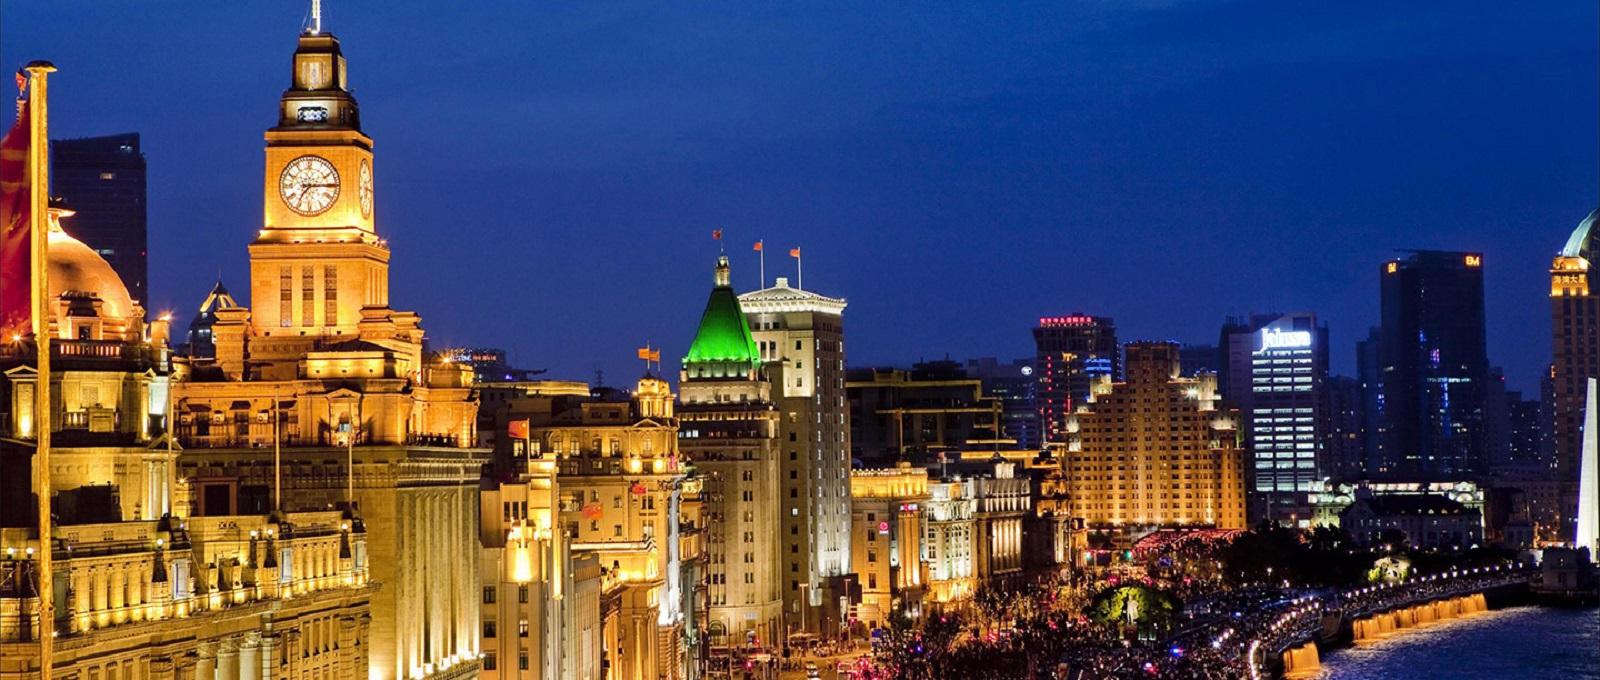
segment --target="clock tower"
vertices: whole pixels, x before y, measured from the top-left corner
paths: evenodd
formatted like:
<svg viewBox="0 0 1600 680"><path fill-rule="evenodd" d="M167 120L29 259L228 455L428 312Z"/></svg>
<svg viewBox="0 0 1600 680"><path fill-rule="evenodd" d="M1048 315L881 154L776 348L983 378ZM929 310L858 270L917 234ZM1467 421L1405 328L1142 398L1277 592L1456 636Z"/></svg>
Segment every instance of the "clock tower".
<svg viewBox="0 0 1600 680"><path fill-rule="evenodd" d="M386 308L389 252L384 241L377 237L374 224L373 140L361 131L358 104L348 88L346 61L335 36L321 31L319 25L301 34L294 54L291 86L281 95L276 125L266 131L263 227L251 246L251 294L257 332L268 336L320 336L356 334L365 308Z"/></svg>

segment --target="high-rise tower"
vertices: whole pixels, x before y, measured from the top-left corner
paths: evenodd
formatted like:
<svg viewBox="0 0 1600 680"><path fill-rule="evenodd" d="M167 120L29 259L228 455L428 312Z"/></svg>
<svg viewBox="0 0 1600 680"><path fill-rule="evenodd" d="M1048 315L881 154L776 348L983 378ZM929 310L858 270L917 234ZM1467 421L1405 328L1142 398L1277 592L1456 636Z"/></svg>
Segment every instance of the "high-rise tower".
<svg viewBox="0 0 1600 680"><path fill-rule="evenodd" d="M133 299L148 307L150 303L148 290L146 160L140 149L139 133L126 133L108 136L51 141L50 146L51 193L66 200L66 206L76 213L73 222L74 235L107 260L126 285Z"/></svg>
<svg viewBox="0 0 1600 680"><path fill-rule="evenodd" d="M373 140L361 130L358 104L348 88L346 62L337 39L331 33L302 33L293 57L292 85L282 94L276 125L265 132L264 227L250 247L252 304L265 335L328 335L353 333L361 321L363 307L387 307L389 250L374 230Z"/></svg>
<svg viewBox="0 0 1600 680"><path fill-rule="evenodd" d="M1041 318L1033 332L1037 350L1035 368L1038 384L1036 403L1039 413L1041 438L1047 442L1060 442L1066 439L1064 427L1067 416L1087 402L1093 382L1104 378L1117 379L1121 373L1121 359L1112 318L1074 314L1067 316Z"/></svg>
<svg viewBox="0 0 1600 680"><path fill-rule="evenodd" d="M1561 528L1546 535L1563 539L1573 534L1576 519L1572 514L1578 501L1579 459L1583 449L1583 426L1587 419L1584 410L1588 378L1600 377L1600 295L1591 289L1589 275L1596 249L1596 224L1600 209L1592 212L1573 231L1561 252L1554 260L1551 271L1552 362L1550 380L1553 396L1554 417L1555 481L1558 491L1557 518L1546 518L1552 523L1559 523Z"/></svg>
<svg viewBox="0 0 1600 680"><path fill-rule="evenodd" d="M339 508L362 521L368 533L372 579L383 585L373 598L367 676L371 680L475 676L480 664L479 478L487 452L476 447L476 399L466 368L446 362L423 365L421 320L415 313L390 309L387 299L389 249L376 235L373 212L372 140L362 130L338 39L320 30L319 24L297 37L290 88L282 94L273 126L266 131L263 224L250 245L251 273L250 307L217 305L210 326L214 355L180 362L174 397L181 472L195 491L190 503L195 517L230 515L242 508L279 508L288 512Z"/></svg>
<svg viewBox="0 0 1600 680"><path fill-rule="evenodd" d="M1251 519L1308 526L1311 519L1310 495L1313 482L1328 477L1327 451L1330 425L1327 394L1328 364L1328 331L1311 312L1252 315L1247 324L1231 319L1223 331L1222 399L1241 409L1251 464L1246 466Z"/></svg>
<svg viewBox="0 0 1600 680"><path fill-rule="evenodd" d="M782 533L780 547L784 605L790 626L836 633L849 604L840 602L847 594L851 561L848 403L845 382L843 313L846 301L790 287L785 277L779 277L774 286L738 297L749 323L779 411Z"/></svg>
<svg viewBox="0 0 1600 680"><path fill-rule="evenodd" d="M728 261L725 255L717 261L714 285L680 372L679 449L704 475L705 550L708 564L708 628L711 646L741 646L752 640L769 647L782 636L782 575L778 547L781 541L778 436L779 413L771 398L772 387L763 373L761 356L739 302L730 285Z"/></svg>
<svg viewBox="0 0 1600 680"><path fill-rule="evenodd" d="M1368 473L1376 477L1425 477L1436 480L1454 479L1487 473L1488 440L1485 432L1489 370L1486 352L1482 253L1417 251L1383 264L1380 275L1382 316L1380 351L1382 401L1380 406L1385 429L1380 458Z"/></svg>

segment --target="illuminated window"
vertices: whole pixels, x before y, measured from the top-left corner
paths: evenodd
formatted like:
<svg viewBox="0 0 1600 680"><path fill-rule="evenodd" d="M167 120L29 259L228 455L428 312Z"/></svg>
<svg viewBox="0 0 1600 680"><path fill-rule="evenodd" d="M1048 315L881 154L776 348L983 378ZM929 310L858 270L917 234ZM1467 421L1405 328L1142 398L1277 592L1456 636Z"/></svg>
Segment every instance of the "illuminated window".
<svg viewBox="0 0 1600 680"><path fill-rule="evenodd" d="M338 321L337 312L337 268L332 265L326 265L324 269L324 326L336 326Z"/></svg>
<svg viewBox="0 0 1600 680"><path fill-rule="evenodd" d="M302 304L302 325L307 326L316 325L315 314L315 294L314 267L308 265L302 268L301 284Z"/></svg>
<svg viewBox="0 0 1600 680"><path fill-rule="evenodd" d="M279 317L280 327L286 328L292 326L293 285L292 270L291 266L280 266L280 294Z"/></svg>

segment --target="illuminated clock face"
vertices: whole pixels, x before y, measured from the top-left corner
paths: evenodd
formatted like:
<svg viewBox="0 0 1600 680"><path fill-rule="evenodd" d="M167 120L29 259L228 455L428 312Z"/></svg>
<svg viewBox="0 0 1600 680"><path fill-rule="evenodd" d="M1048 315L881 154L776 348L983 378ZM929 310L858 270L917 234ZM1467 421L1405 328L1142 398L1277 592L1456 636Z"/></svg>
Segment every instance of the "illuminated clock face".
<svg viewBox="0 0 1600 680"><path fill-rule="evenodd" d="M363 159L360 166L359 189L360 208L364 218L370 218L373 210L373 182L371 168L367 160Z"/></svg>
<svg viewBox="0 0 1600 680"><path fill-rule="evenodd" d="M324 158L307 154L290 161L280 175L280 195L285 204L292 210L300 214L309 216L319 214L329 209L337 198L340 190L340 178L334 166Z"/></svg>

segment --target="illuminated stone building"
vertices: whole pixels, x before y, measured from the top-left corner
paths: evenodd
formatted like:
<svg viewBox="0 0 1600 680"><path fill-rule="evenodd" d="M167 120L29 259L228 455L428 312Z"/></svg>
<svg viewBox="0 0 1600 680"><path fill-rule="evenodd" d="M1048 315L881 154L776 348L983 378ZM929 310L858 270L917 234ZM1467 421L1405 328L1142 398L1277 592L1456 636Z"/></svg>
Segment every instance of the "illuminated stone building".
<svg viewBox="0 0 1600 680"><path fill-rule="evenodd" d="M923 528L923 509L929 499L927 469L902 463L892 468L858 469L851 472L853 571L859 580L862 596L857 609L857 619L870 629L887 626L892 612L902 607L908 616L920 617L928 573L922 556Z"/></svg>
<svg viewBox="0 0 1600 680"><path fill-rule="evenodd" d="M787 578L780 570L780 487L778 427L779 413L771 398L772 386L764 376L760 355L737 297L730 285L728 259L724 255L717 260L714 285L680 372L679 441L681 451L702 475L708 610L707 629L712 647L753 645L773 648L784 636L781 583Z"/></svg>
<svg viewBox="0 0 1600 680"><path fill-rule="evenodd" d="M995 459L977 465L967 464L958 466L964 476L970 480L975 503L973 544L975 576L981 583L1020 573L1023 567L1024 521L1031 508L1030 477L1017 474L1016 463Z"/></svg>
<svg viewBox="0 0 1600 680"><path fill-rule="evenodd" d="M481 620L482 678L538 678L542 680L597 680L602 677L601 572L596 552L574 553L558 517L562 494L554 457L522 458L517 459L523 470L507 483L493 483L481 494L480 522L483 547Z"/></svg>
<svg viewBox="0 0 1600 680"><path fill-rule="evenodd" d="M1245 527L1242 449L1238 445L1238 411L1218 406L1214 377L1179 378L1178 346L1161 342L1137 342L1126 345L1127 381L1101 385L1088 407L1067 420L1067 430L1072 436L1063 460L1074 515L1093 528L1129 528L1171 526Z"/></svg>
<svg viewBox="0 0 1600 680"><path fill-rule="evenodd" d="M925 601L938 607L965 600L975 592L977 588L975 535L976 531L975 514L977 510L971 480L932 480L928 486L928 500L923 509L923 557L927 565L927 587Z"/></svg>
<svg viewBox="0 0 1600 680"><path fill-rule="evenodd" d="M1107 378L1115 379L1121 375L1121 360L1113 319L1074 313L1068 316L1042 317L1033 332L1036 346L1035 373L1038 383L1036 402L1040 423L1039 432L1044 442L1061 442L1067 439L1065 427L1067 417L1088 400L1092 384Z"/></svg>
<svg viewBox="0 0 1600 680"><path fill-rule="evenodd" d="M1024 521L1024 564L1027 569L1053 572L1060 576L1068 575L1084 538L1082 521L1073 517L1069 494L1070 484L1065 472L1054 459L1046 459L1040 464L1027 466L1024 471L1030 478L1030 499L1029 512Z"/></svg>
<svg viewBox="0 0 1600 680"><path fill-rule="evenodd" d="M176 472L177 449L167 433L171 368L167 319L149 323L107 261L62 230L61 218L72 213L55 208L50 215L48 274L52 304L52 504L56 522L52 539L42 544L37 533L30 464L36 430L33 407L37 379L31 340L0 344L0 485L0 676L22 678L39 677L41 634L55 634L52 664L56 678L300 678L361 677L367 675L371 600L376 586L369 581L367 535L361 520L341 511L245 512L189 518L189 484ZM52 549L57 618L40 630L35 554Z"/></svg>
<svg viewBox="0 0 1600 680"><path fill-rule="evenodd" d="M1579 460L1581 454L1587 379L1600 376L1600 295L1591 290L1589 276L1596 249L1597 225L1600 209L1590 213L1574 230L1551 268L1552 361L1550 383L1553 393L1555 470L1553 478L1557 502L1548 504L1532 519L1540 525L1542 539L1566 540L1574 533L1578 503Z"/></svg>
<svg viewBox="0 0 1600 680"><path fill-rule="evenodd" d="M522 386L525 396L504 400L505 437L496 447L497 469L510 469L515 485L530 488L526 520L521 520L523 508L504 504L519 501L501 480L497 498L485 497L484 504L500 503L498 522L485 517L483 530L510 537L512 531L527 536L520 522L536 522L549 482L527 483L545 474L543 462L553 462L558 525L549 542L563 540L575 566L581 553L592 554L598 569L598 640L603 678L688 678L696 659L686 644L693 627L685 593L694 586L684 582L680 520L685 471L678 454L678 423L669 384L647 374L623 400L572 392L559 382L544 390L533 384ZM575 619L567 633L577 633L577 642L563 639L562 645L576 644L584 657L584 623ZM516 629L509 618L496 618L497 636L514 629L520 637L520 612ZM518 588L515 568L510 579L503 578L495 599ZM498 669L509 672L520 667L511 659L497 658ZM568 603L574 617L588 616L576 603ZM551 554L550 549L534 545L531 552ZM553 623L541 633L530 633L530 637L560 629ZM532 638L527 649L540 642Z"/></svg>
<svg viewBox="0 0 1600 680"><path fill-rule="evenodd" d="M781 546L784 608L791 620L802 619L810 630L827 634L837 633L847 611L851 557L849 477L851 449L844 365L845 352L842 314L847 302L789 286L786 278L778 277L773 287L740 295L739 301L747 317L779 412L779 429L782 535ZM817 609L801 615L801 606Z"/></svg>
<svg viewBox="0 0 1600 680"><path fill-rule="evenodd" d="M356 512L366 525L372 579L382 585L372 599L369 677L376 679L470 676L479 670L480 542L478 482L486 452L475 447L476 405L467 372L453 364L424 365L421 322L415 313L391 309L388 297L388 248L375 229L373 140L361 129L359 111L347 80L347 63L336 37L313 28L299 36L289 88L281 96L274 126L266 131L263 225L250 245L251 307L217 307L211 330L216 354L180 363L176 398L181 476L189 483L192 515L207 517L261 511L281 481L283 509L293 511L342 507Z"/></svg>

